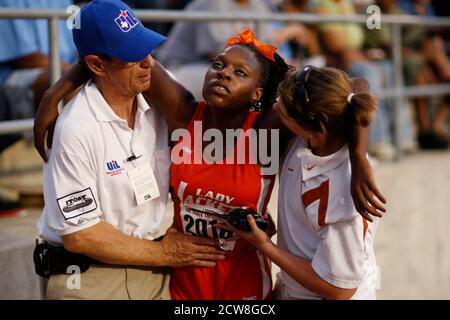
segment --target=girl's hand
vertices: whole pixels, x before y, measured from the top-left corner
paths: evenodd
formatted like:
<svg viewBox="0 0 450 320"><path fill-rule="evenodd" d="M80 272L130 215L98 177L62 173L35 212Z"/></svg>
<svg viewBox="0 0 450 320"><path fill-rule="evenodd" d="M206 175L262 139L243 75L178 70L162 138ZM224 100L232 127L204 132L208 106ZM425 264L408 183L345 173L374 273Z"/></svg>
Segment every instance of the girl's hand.
<svg viewBox="0 0 450 320"><path fill-rule="evenodd" d="M259 249L266 244L271 242L269 235L258 227L252 215L248 213L247 220L250 226L251 230L247 232L239 230L234 227L226 221L222 219L222 223L217 225L219 227L233 232L238 236L235 238L245 240L251 244L258 249ZM273 228L268 227L268 232L273 232Z"/></svg>

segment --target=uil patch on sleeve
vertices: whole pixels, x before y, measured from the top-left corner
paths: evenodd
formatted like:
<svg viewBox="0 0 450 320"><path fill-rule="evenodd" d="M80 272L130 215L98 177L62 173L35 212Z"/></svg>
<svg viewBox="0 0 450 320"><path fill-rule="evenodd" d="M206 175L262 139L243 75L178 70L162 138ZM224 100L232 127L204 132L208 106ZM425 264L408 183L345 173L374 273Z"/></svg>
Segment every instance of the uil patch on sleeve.
<svg viewBox="0 0 450 320"><path fill-rule="evenodd" d="M85 214L92 211L96 209L97 207L96 201L90 188L88 188L81 191L70 194L57 199L58 205L60 209L62 214L66 220Z"/></svg>

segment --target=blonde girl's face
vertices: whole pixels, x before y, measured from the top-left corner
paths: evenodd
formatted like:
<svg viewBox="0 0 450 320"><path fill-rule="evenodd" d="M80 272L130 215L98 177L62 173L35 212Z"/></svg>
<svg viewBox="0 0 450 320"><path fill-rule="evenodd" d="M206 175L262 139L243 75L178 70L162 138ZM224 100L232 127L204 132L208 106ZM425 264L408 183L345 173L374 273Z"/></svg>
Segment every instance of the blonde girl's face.
<svg viewBox="0 0 450 320"><path fill-rule="evenodd" d="M302 137L308 141L311 137L313 132L302 127L293 119L290 117L281 99L279 99L273 106L274 110L278 113L283 124L296 135Z"/></svg>

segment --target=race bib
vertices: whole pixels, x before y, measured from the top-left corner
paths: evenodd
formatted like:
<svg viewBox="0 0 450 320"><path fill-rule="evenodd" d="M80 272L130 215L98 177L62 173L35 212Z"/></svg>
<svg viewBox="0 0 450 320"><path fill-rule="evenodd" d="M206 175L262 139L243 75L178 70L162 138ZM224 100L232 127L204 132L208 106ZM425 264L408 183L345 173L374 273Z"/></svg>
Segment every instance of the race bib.
<svg viewBox="0 0 450 320"><path fill-rule="evenodd" d="M208 237L218 239L223 250L232 251L234 248L236 240L227 240L235 235L235 233L215 226L221 222L219 217L214 216L227 214L214 208L198 205L191 205L181 204L180 209L183 231L186 234L190 234L204 237Z"/></svg>

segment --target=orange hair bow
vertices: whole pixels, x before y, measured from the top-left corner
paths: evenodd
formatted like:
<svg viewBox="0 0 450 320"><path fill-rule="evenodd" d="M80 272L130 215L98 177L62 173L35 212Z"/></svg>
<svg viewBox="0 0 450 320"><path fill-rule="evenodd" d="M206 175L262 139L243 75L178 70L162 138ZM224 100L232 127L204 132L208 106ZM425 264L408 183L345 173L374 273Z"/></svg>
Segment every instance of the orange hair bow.
<svg viewBox="0 0 450 320"><path fill-rule="evenodd" d="M262 43L255 39L254 33L251 29L247 29L239 34L239 37L229 38L225 46L228 47L238 43L250 44L259 52L264 56L270 60L275 62L274 54L278 48L270 44Z"/></svg>

